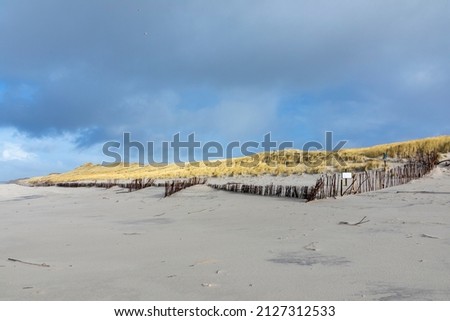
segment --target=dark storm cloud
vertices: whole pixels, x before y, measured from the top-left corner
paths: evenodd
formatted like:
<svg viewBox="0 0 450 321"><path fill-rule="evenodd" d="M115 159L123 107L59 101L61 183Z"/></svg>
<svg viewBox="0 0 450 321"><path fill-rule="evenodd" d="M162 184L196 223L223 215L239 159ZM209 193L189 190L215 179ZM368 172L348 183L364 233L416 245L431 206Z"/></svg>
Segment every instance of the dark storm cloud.
<svg viewBox="0 0 450 321"><path fill-rule="evenodd" d="M239 111L249 116L239 119L247 121L259 111L262 115L255 127L278 128L291 115L302 118L298 123L316 122L316 129L340 129L353 136L348 124L366 122L375 131L403 120L416 127L425 120L424 136L449 116L448 103L450 40L449 1L183 1L62 1L52 0L30 1L6 0L0 6L0 82L6 89L0 100L1 113L0 126L13 126L34 135L56 132L83 130L92 133L81 140L82 145L113 137L124 130L132 130L142 135L172 133L184 128L186 121L191 124L184 129L212 131L215 127L233 131L235 124L245 134L244 122L234 124L232 116L225 118L227 107L239 118ZM203 88L216 96L217 101L208 106L187 102L182 92ZM310 95L316 98L308 104L299 104L286 111L280 102L284 95ZM349 93L348 98L329 95L330 91L343 89ZM270 96L265 104L253 96ZM202 93L197 96L200 103L206 94ZM322 114L321 119L314 118L315 113ZM353 120L349 121L349 113L354 114Z"/></svg>

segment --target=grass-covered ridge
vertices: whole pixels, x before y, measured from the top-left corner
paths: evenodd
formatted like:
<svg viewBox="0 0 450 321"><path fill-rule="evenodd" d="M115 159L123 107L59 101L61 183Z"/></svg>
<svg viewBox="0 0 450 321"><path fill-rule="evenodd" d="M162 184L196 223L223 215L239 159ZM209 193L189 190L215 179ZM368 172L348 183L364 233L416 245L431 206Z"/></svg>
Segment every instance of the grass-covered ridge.
<svg viewBox="0 0 450 321"><path fill-rule="evenodd" d="M419 152L427 153L433 151L440 153L450 153L450 136L439 136L430 138L380 145L364 148L347 149L340 151L336 157L321 151L305 153L299 150L290 150L256 154L252 157L244 157L217 161L216 166L208 166L203 162L187 164L183 166L172 164L164 167L142 166L135 164L111 166L107 167L88 163L66 173L37 177L28 180L30 184L67 182L76 181L148 178L162 179L192 177L196 176L213 177L247 175L255 176L262 175L287 175L309 173L318 173L334 171L358 171L379 168L384 166L383 156L385 152L390 159L402 160L414 157ZM338 156L345 164L335 161ZM307 164L320 164L315 167Z"/></svg>

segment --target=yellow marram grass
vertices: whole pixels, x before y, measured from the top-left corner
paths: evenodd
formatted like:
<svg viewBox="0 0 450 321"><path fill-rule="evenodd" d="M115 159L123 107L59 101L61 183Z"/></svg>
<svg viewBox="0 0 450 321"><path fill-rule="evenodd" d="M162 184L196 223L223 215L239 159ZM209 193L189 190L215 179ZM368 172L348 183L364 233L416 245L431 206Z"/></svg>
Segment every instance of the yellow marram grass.
<svg viewBox="0 0 450 321"><path fill-rule="evenodd" d="M413 157L419 152L425 152L435 151L439 153L445 153L450 152L450 136L435 137L363 148L348 149L340 151L337 155L344 161L345 165L339 164L331 155L321 151L309 152L306 156L301 150L288 150L257 154L253 156L216 161L211 161L217 166L208 166L203 162L179 165L173 164L162 167L148 166L139 166L139 164L130 164L126 167L123 163L107 167L88 163L66 173L58 174L52 174L47 176L31 178L27 181L32 184L43 183L53 183L74 181L149 178L160 179L181 178L198 176L209 177L217 177L247 175L254 176L265 175L287 175L308 173L312 174L333 171L357 171L374 169L384 166L383 157L385 152L389 158L402 159ZM304 163L320 163L319 166L311 167Z"/></svg>

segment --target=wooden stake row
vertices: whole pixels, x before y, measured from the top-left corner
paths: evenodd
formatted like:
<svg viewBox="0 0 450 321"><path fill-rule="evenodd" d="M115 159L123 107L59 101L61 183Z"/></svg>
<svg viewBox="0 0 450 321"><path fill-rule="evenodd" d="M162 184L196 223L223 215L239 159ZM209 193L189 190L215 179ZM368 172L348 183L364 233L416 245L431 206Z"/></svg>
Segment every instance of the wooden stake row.
<svg viewBox="0 0 450 321"><path fill-rule="evenodd" d="M182 190L192 186L202 184L206 184L207 180L206 178L201 178L195 177L187 180L181 180L167 181L165 184L165 196L163 197L167 197L172 195Z"/></svg>
<svg viewBox="0 0 450 321"><path fill-rule="evenodd" d="M351 179L346 179L342 178L342 173L326 174L322 175L316 182L315 186L298 186L268 185L264 186L256 185L249 185L238 183L230 183L221 185L213 184L207 185L215 189L233 192L266 196L272 196L304 199L308 201L333 197L369 192L404 184L422 177L431 171L437 163L438 157L437 153L429 153L427 154L418 154L415 159L404 165L390 169L380 169L355 173Z"/></svg>
<svg viewBox="0 0 450 321"><path fill-rule="evenodd" d="M303 199L307 201L311 201L317 199L369 192L408 183L412 180L420 178L430 172L438 163L438 157L437 153L422 153L417 155L415 159L404 165L390 169L380 169L356 173L353 176L350 180L342 178L342 173L326 174L322 175L316 182L315 186L307 186L261 185L251 185L239 183L215 184L207 185L215 189L246 194ZM128 189L130 192L146 188L151 186L160 187L165 187L165 198L188 187L200 184L206 184L207 178L194 177L186 180L175 180L157 184L154 179L139 178L127 183L123 183L118 180L109 180L105 182L87 182L41 183L35 186L52 186L76 188L77 187L91 187L110 188L115 186Z"/></svg>
<svg viewBox="0 0 450 321"><path fill-rule="evenodd" d="M239 183L229 183L225 184L208 184L208 186L215 189L246 194L250 194L264 196L284 197L291 198L306 199L310 193L310 187L306 186L295 186L273 185L273 184L262 186L264 185L250 185Z"/></svg>
<svg viewBox="0 0 450 321"><path fill-rule="evenodd" d="M353 176L351 180L343 179L341 173L330 174L326 174L321 177L316 184L314 199L320 199L368 192L405 184L415 179L421 178L432 170L437 163L437 154L432 153L425 155L420 155L414 160L410 160L410 162L402 166L389 169L380 169L356 173Z"/></svg>
<svg viewBox="0 0 450 321"><path fill-rule="evenodd" d="M152 186L159 186L162 184L155 184L155 181L152 179L135 179L131 181L126 183L119 182L118 180L109 180L105 182L96 182L98 181L90 182L74 182L52 183L42 183L35 186L53 186L71 188L85 187L89 188L93 187L104 188L108 189L116 186L122 188L127 188L130 192L146 188Z"/></svg>

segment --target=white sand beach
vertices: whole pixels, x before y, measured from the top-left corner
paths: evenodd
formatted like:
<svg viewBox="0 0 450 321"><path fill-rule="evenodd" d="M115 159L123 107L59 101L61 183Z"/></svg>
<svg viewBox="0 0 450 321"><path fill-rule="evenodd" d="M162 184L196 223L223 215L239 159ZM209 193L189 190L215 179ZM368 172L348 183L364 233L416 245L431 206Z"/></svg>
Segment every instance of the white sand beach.
<svg viewBox="0 0 450 321"><path fill-rule="evenodd" d="M436 168L430 176L404 185L369 193L306 203L291 199L243 195L214 190L206 186L195 186L163 199L164 189L153 187L130 193L122 189L35 187L0 185L0 300L450 300L450 169ZM367 223L352 226L366 216Z"/></svg>

